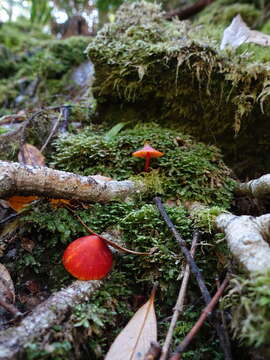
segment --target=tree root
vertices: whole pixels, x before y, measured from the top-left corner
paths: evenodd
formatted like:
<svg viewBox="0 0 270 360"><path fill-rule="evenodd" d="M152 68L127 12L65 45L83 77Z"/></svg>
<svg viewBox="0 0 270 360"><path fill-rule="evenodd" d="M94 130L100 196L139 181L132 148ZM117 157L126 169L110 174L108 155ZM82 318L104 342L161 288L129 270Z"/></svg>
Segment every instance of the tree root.
<svg viewBox="0 0 270 360"><path fill-rule="evenodd" d="M16 359L18 354L23 351L26 344L32 342L45 335L54 325L61 324L71 309L84 301L86 301L91 294L100 287L101 283L100 281L74 281L71 285L64 289L55 293L45 301L36 307L31 314L24 318L18 326L0 332L0 359L5 360Z"/></svg>
<svg viewBox="0 0 270 360"><path fill-rule="evenodd" d="M135 195L143 190L143 184L130 181L105 181L89 176L82 176L67 172L55 170L46 167L23 165L23 164L0 161L0 198L6 198L15 195L36 195L54 198L60 198L72 200L76 200L90 202L100 202L104 203L109 201L118 200L125 200L130 196Z"/></svg>

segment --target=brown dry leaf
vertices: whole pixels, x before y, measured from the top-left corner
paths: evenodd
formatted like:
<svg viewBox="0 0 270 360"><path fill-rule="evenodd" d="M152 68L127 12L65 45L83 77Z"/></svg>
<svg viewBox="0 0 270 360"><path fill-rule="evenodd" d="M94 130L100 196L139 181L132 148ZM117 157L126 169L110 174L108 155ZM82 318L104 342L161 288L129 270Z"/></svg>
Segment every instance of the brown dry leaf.
<svg viewBox="0 0 270 360"><path fill-rule="evenodd" d="M120 333L115 340L111 346L104 360L128 360L143 359L145 355L149 349L152 341L157 341L157 324L154 306L155 289L154 289L149 300L138 310L126 326Z"/></svg>
<svg viewBox="0 0 270 360"><path fill-rule="evenodd" d="M13 303L15 300L15 291L13 282L9 273L7 269L4 265L0 263L0 294L5 300L6 301Z"/></svg>
<svg viewBox="0 0 270 360"><path fill-rule="evenodd" d="M9 198L8 197L7 201L10 207L17 212L21 211L24 207L28 205L33 201L38 199L38 197L34 196L13 196Z"/></svg>
<svg viewBox="0 0 270 360"><path fill-rule="evenodd" d="M45 166L45 159L41 152L34 146L30 144L24 144L21 148L20 153L19 151L18 158L19 162L23 163L27 165L38 166ZM10 207L17 212L21 211L25 206L29 204L33 201L38 199L38 197L34 196L13 196L9 198L8 197L7 201Z"/></svg>
<svg viewBox="0 0 270 360"><path fill-rule="evenodd" d="M30 144L24 144L21 148L19 154L18 153L18 158L19 162L27 165L38 166L45 166L45 158L39 150L34 146Z"/></svg>

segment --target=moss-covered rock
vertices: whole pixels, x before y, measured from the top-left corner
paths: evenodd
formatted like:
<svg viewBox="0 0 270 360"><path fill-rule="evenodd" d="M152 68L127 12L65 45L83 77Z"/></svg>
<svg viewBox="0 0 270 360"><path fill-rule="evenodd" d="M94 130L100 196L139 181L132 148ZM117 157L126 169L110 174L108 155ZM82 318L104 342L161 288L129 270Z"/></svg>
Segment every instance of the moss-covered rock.
<svg viewBox="0 0 270 360"><path fill-rule="evenodd" d="M120 7L114 24L106 25L88 45L88 55L95 64L96 78L93 91L97 101L97 121L113 123L120 121L131 121L135 123L143 121L157 122L180 128L186 133L190 133L207 142L218 143L225 153L227 161L235 166L239 174L270 171L270 163L267 154L269 150L269 128L268 124L269 104L269 91L268 84L269 74L267 66L248 63L246 58L232 54L220 54L210 40L201 36L198 26L194 29L183 22L169 22L164 20L159 5L143 2L126 3ZM256 9L251 9L249 4L248 9L255 17Z"/></svg>

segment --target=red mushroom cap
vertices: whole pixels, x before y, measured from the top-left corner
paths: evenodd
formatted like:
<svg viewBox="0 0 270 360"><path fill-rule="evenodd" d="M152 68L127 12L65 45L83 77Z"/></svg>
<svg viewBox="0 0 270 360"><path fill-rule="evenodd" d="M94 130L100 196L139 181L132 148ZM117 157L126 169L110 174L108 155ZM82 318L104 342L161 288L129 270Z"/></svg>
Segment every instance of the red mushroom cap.
<svg viewBox="0 0 270 360"><path fill-rule="evenodd" d="M143 148L137 151L132 153L132 156L138 157L145 158L150 155L151 158L156 158L160 157L164 155L165 154L155 149L148 144L146 143Z"/></svg>
<svg viewBox="0 0 270 360"><path fill-rule="evenodd" d="M106 243L103 239L98 236L94 235L90 235L79 238L74 241L70 243L64 252L62 260L65 268L69 273L80 280L97 280L105 277L112 267L113 257L111 252Z"/></svg>

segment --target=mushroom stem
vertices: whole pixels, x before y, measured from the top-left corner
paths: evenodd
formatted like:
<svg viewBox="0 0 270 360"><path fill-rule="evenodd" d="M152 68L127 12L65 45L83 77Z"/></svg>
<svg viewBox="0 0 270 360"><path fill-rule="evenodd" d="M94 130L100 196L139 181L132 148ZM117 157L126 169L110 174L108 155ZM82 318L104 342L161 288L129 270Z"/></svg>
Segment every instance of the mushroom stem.
<svg viewBox="0 0 270 360"><path fill-rule="evenodd" d="M147 172L149 171L150 163L151 156L150 152L147 152L146 157L145 167L144 171Z"/></svg>

